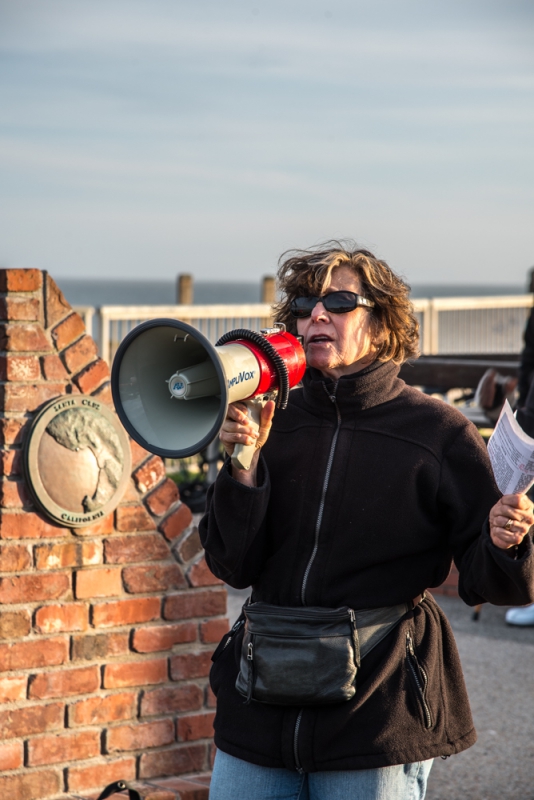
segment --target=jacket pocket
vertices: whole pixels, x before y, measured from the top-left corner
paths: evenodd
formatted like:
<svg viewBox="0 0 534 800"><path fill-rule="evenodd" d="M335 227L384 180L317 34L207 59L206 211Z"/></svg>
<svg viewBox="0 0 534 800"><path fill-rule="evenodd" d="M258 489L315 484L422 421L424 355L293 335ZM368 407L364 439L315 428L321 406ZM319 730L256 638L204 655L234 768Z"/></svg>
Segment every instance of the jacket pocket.
<svg viewBox="0 0 534 800"><path fill-rule="evenodd" d="M411 633L407 631L406 636L406 663L410 681L415 693L420 708L422 713L425 728L430 729L433 727L433 717L427 700L428 678L427 674L417 658Z"/></svg>

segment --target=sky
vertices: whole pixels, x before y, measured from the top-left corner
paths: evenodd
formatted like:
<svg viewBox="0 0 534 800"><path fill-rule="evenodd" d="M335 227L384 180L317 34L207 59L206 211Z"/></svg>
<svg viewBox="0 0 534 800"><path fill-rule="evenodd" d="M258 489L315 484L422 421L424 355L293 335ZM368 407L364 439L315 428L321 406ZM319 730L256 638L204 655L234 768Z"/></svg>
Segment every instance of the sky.
<svg viewBox="0 0 534 800"><path fill-rule="evenodd" d="M310 247L331 238L350 238L373 251L413 283L524 283L527 269L534 264L534 4L529 0L272 0L126 0L0 0L0 265L48 269L56 278L172 279L178 272L190 272L199 280L254 280L275 270L278 257L286 249Z"/></svg>

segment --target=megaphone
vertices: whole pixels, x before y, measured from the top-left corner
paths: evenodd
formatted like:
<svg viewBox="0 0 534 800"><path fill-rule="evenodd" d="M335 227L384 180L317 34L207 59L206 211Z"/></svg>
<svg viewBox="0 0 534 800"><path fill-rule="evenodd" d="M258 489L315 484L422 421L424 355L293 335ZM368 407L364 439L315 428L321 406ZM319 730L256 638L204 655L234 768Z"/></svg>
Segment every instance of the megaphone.
<svg viewBox="0 0 534 800"><path fill-rule="evenodd" d="M226 416L229 402L244 401L253 424L258 428L262 407L268 399L276 399L277 408L286 407L290 388L300 382L305 370L305 355L301 343L280 324L260 332L238 329L224 334L214 346L204 335L190 325L175 319L155 319L141 324L131 331L120 344L112 366L111 385L116 411L123 425L133 439L148 451L167 458L184 458L200 452L217 436ZM232 463L239 468L249 469L256 446L238 444L232 456Z"/></svg>

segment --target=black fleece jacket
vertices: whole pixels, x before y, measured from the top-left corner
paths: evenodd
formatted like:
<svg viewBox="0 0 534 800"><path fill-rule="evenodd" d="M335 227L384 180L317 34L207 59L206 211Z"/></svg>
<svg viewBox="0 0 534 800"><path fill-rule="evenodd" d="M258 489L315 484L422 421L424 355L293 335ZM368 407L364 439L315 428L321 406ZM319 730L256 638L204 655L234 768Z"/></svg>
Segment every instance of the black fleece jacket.
<svg viewBox="0 0 534 800"><path fill-rule="evenodd" d="M400 604L443 582L454 559L460 573L460 594L467 603L524 604L534 601L534 555L530 537L513 553L496 549L489 539L487 513L499 497L483 442L474 426L456 410L405 385L393 363L377 364L329 385L315 370L308 370L302 387L291 392L288 410L276 412L271 434L262 452L256 489L235 482L226 464L212 488L200 533L212 572L237 589L252 585L252 599L287 606L307 605L364 609ZM217 699L215 744L225 752L262 766L302 768L306 771L371 768L418 761L459 752L473 744L476 738L456 647L448 622L431 597L426 598L362 661L355 698L347 703L301 710L252 702L246 706L236 688L241 637L235 637L213 664L210 680Z"/></svg>

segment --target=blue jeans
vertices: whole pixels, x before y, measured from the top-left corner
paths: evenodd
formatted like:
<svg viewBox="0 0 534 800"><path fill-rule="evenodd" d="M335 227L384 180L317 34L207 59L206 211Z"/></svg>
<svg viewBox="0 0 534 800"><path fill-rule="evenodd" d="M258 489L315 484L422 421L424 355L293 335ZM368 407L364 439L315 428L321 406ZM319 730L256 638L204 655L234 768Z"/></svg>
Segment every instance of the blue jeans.
<svg viewBox="0 0 534 800"><path fill-rule="evenodd" d="M209 800L424 800L428 776L433 760L403 765L364 770L328 771L303 774L288 769L257 766L217 750L209 796Z"/></svg>

